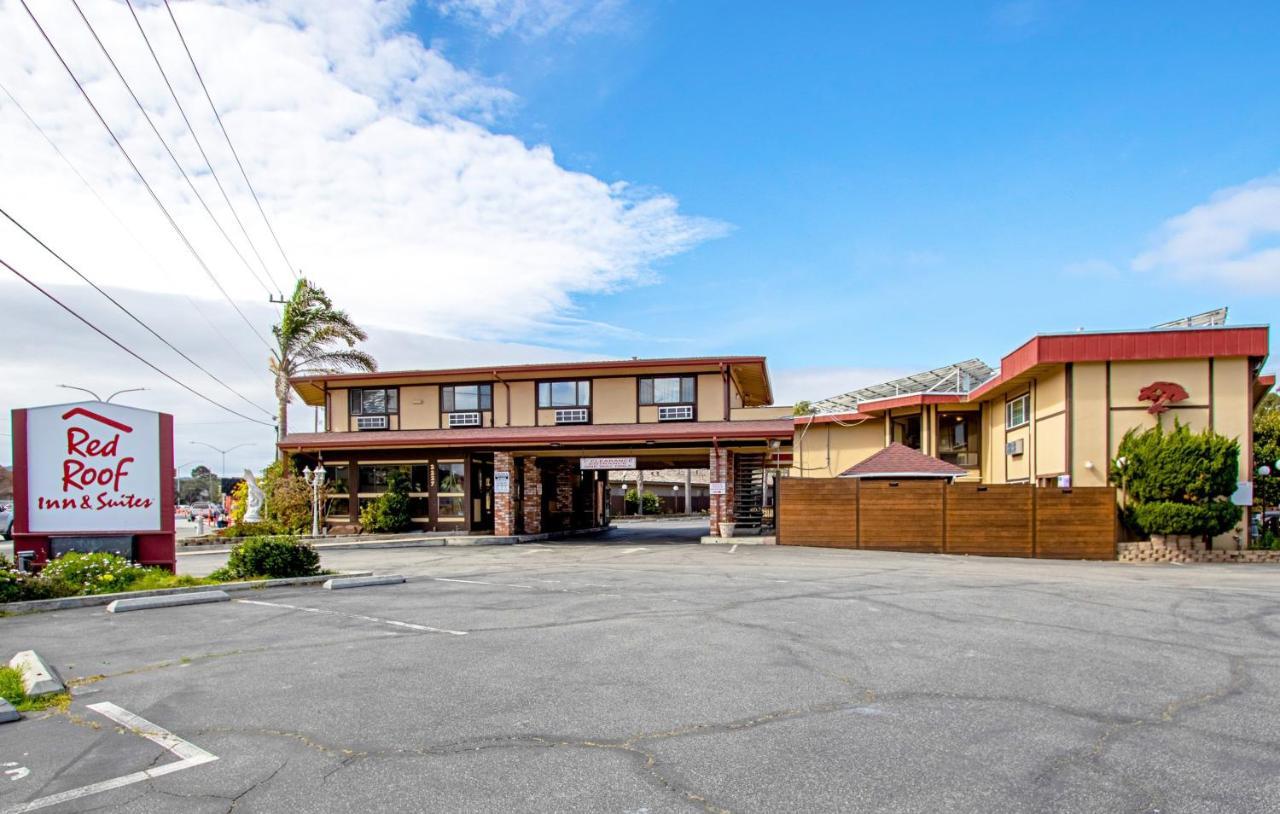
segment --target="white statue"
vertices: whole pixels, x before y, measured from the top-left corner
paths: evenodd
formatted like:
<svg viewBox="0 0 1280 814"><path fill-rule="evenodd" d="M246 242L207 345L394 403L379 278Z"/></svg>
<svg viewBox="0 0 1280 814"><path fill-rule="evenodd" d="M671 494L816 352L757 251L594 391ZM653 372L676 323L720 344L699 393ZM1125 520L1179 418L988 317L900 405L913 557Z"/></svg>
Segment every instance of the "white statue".
<svg viewBox="0 0 1280 814"><path fill-rule="evenodd" d="M265 494L258 484L254 475L250 469L244 471L246 486L246 508L242 523L257 523L262 522L261 514L265 501Z"/></svg>

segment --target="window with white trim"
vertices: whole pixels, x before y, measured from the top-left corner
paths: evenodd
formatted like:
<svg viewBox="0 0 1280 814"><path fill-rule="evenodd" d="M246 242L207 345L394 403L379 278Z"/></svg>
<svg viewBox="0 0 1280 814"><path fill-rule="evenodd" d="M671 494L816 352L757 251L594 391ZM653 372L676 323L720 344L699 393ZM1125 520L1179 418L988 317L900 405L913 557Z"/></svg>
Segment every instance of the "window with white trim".
<svg viewBox="0 0 1280 814"><path fill-rule="evenodd" d="M1024 394L1006 403L1006 429L1012 429L1028 424L1030 419L1030 394Z"/></svg>

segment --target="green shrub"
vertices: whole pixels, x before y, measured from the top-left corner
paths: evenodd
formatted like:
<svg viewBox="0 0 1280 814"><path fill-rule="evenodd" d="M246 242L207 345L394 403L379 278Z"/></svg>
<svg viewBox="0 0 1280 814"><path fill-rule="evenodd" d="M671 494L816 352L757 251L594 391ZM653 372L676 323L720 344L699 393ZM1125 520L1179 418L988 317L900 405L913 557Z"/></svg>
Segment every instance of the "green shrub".
<svg viewBox="0 0 1280 814"><path fill-rule="evenodd" d="M1251 540L1250 547L1254 549L1269 550L1280 550L1280 535L1270 529L1264 529L1259 536Z"/></svg>
<svg viewBox="0 0 1280 814"><path fill-rule="evenodd" d="M22 673L16 668L5 666L0 666L0 697L15 707L23 703L26 699L25 686Z"/></svg>
<svg viewBox="0 0 1280 814"><path fill-rule="evenodd" d="M0 602L15 602L57 598L75 595L79 592L75 587L59 581L48 579L41 575L27 574L3 567L0 571Z"/></svg>
<svg viewBox="0 0 1280 814"><path fill-rule="evenodd" d="M278 578L310 576L320 573L320 556L309 544L301 543L291 536L249 538L236 545L230 553L225 572L233 578L263 577ZM219 577L223 576L223 569L219 569Z"/></svg>
<svg viewBox="0 0 1280 814"><path fill-rule="evenodd" d="M645 491L642 498L643 502L643 507L645 515L655 515L661 513L661 501L657 494L647 491ZM636 514L638 505L637 492L636 488L631 488L626 492L625 499L626 509L628 513Z"/></svg>
<svg viewBox="0 0 1280 814"><path fill-rule="evenodd" d="M1202 535L1215 536L1231 530L1240 518L1242 508L1224 500L1210 503L1198 504L1163 502L1145 503L1134 506L1133 515L1136 526L1149 534Z"/></svg>
<svg viewBox="0 0 1280 814"><path fill-rule="evenodd" d="M410 487L408 475L401 469L393 468L388 471L387 490L361 509L359 514L362 530L367 533L394 533L408 529L411 525L411 516L409 495Z"/></svg>
<svg viewBox="0 0 1280 814"><path fill-rule="evenodd" d="M1158 426L1145 431L1131 430L1124 435L1111 468L1112 479L1121 485L1129 503L1124 514L1125 522L1147 534L1182 534L1196 536L1214 536L1230 531L1240 519L1240 509L1228 501L1237 488L1240 449L1238 442L1207 429L1193 434L1188 427L1175 421L1174 428L1167 432Z"/></svg>
<svg viewBox="0 0 1280 814"><path fill-rule="evenodd" d="M74 587L77 594L90 594L109 593L127 590L130 584L144 574L146 570L130 565L127 559L118 555L104 552L90 553L69 552L48 563L41 571L42 578Z"/></svg>

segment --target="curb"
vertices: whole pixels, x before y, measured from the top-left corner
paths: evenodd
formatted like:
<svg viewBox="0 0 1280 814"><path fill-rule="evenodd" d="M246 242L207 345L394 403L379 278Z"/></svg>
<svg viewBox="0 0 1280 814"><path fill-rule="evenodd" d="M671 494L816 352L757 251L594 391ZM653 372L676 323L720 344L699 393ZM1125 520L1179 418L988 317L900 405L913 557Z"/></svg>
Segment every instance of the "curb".
<svg viewBox="0 0 1280 814"><path fill-rule="evenodd" d="M223 592L317 584L331 579L334 574L303 577L222 583L214 585L184 587L72 597L0 604L0 611L17 614L70 609L107 605L117 600L188 594L218 590ZM343 572L340 576L372 576L372 571Z"/></svg>
<svg viewBox="0 0 1280 814"><path fill-rule="evenodd" d="M333 590L383 585L400 584L406 582L406 578L401 575L387 575L383 576L353 577L331 579L323 583L322 588L328 590Z"/></svg>
<svg viewBox="0 0 1280 814"><path fill-rule="evenodd" d="M316 551L407 548L511 545L547 541L605 532L616 527L612 525L564 532L554 532L498 537L479 535L448 537L408 537L362 541L358 538L342 541L322 542L328 538L320 537L314 538L300 537L298 541L309 543ZM189 555L223 553L229 552L234 543L219 546L209 545L198 545L186 546L189 550L176 552L179 557Z"/></svg>
<svg viewBox="0 0 1280 814"><path fill-rule="evenodd" d="M54 693L63 692L66 688L57 671L33 650L18 652L9 662L9 666L16 669L23 674L24 689L27 695L33 698Z"/></svg>
<svg viewBox="0 0 1280 814"><path fill-rule="evenodd" d="M216 590L187 594L119 599L111 602L107 607L107 613L120 613L143 610L230 601L229 595L222 590Z"/></svg>

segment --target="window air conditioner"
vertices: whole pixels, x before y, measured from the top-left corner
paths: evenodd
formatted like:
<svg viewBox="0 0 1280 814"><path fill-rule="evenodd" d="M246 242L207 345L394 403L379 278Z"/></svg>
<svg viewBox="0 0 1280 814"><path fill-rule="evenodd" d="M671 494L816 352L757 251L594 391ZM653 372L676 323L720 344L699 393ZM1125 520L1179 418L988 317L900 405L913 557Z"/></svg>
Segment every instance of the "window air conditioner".
<svg viewBox="0 0 1280 814"><path fill-rule="evenodd" d="M380 415L378 416L360 416L356 417L356 427L357 431L372 430L383 430L388 428L388 420L387 416Z"/></svg>
<svg viewBox="0 0 1280 814"><path fill-rule="evenodd" d="M476 427L481 426L481 414L478 412L454 412L449 414L448 422L448 426L452 428L457 427Z"/></svg>

